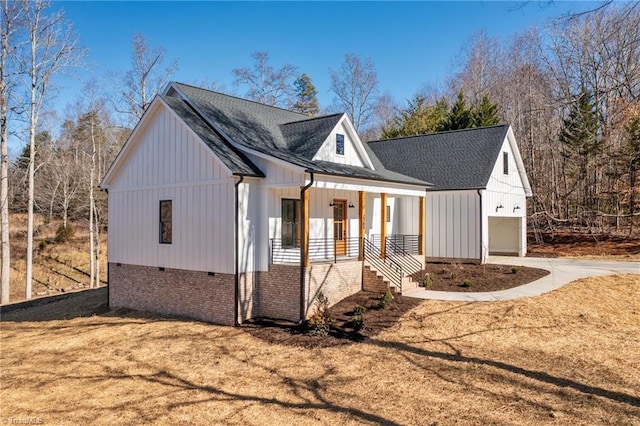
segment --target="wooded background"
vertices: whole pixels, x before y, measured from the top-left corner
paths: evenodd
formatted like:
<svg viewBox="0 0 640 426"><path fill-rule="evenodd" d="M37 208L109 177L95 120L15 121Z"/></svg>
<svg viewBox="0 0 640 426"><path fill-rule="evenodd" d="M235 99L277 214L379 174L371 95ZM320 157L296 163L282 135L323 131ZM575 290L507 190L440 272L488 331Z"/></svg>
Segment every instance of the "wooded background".
<svg viewBox="0 0 640 426"><path fill-rule="evenodd" d="M416 87L416 94L409 100L398 100L379 86L373 60L348 51L340 68L328 70L334 97L332 105L319 105L312 77L291 63L274 68L267 52L253 52L249 66L231 70L236 82L231 89L217 84L213 75L192 84L312 115L338 111L347 113L364 141L504 123L512 124L534 194L528 207L529 223L533 230L578 227L594 234L637 235L640 197L637 182L640 159L640 9L637 2L619 3L606 2L592 11L551 20L541 29L530 29L507 40L498 40L485 31L477 32L453 59L454 66L445 81ZM27 213L26 298L31 298L30 266L33 261L33 214L41 214L46 221L63 220L58 233L61 240L69 236L69 221L86 221L90 236L91 286L100 284L101 234L106 233L106 198L97 185L156 93L166 85L179 66L165 57L162 46L151 46L143 34L135 34L131 44L131 68L124 73L101 76L91 72L79 36L61 11L54 12L48 1L1 1L0 105L0 130L2 149L0 198L2 230L2 303L7 302L10 268L9 213ZM62 113L48 109L60 75L87 75L82 95ZM14 158L9 158L8 141L20 141L25 148Z"/></svg>

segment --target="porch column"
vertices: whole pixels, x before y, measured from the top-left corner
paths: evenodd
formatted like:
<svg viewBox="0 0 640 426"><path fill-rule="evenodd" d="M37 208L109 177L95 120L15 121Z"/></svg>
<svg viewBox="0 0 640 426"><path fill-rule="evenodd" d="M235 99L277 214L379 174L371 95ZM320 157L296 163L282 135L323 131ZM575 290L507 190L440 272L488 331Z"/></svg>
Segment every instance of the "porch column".
<svg viewBox="0 0 640 426"><path fill-rule="evenodd" d="M309 190L307 190L302 192L302 221L302 238L301 242L302 256L302 263L304 267L309 267Z"/></svg>
<svg viewBox="0 0 640 426"><path fill-rule="evenodd" d="M386 247L387 225L387 193L381 193L381 228L380 226L381 234L381 246L380 248L382 257L386 257Z"/></svg>
<svg viewBox="0 0 640 426"><path fill-rule="evenodd" d="M365 218L366 214L366 197L364 191L358 191L359 213L359 247L358 260L362 261L364 257L364 242L366 226Z"/></svg>
<svg viewBox="0 0 640 426"><path fill-rule="evenodd" d="M426 225L425 220L425 197L419 197L419 230L418 253L420 255L424 255L424 247L425 225Z"/></svg>

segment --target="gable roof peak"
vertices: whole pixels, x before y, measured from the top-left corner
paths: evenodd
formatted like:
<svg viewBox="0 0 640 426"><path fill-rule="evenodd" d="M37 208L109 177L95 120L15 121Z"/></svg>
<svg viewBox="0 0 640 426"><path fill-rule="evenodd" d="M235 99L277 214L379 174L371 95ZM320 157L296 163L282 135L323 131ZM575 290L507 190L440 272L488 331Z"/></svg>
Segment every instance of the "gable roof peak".
<svg viewBox="0 0 640 426"><path fill-rule="evenodd" d="M288 113L300 115L302 118L309 117L304 114L284 108L263 103L258 101L245 98L209 89L208 89L193 85L175 81L173 81L169 84L169 88L173 84L186 87L197 90L203 91L237 100L255 104L266 108L270 108L286 112Z"/></svg>

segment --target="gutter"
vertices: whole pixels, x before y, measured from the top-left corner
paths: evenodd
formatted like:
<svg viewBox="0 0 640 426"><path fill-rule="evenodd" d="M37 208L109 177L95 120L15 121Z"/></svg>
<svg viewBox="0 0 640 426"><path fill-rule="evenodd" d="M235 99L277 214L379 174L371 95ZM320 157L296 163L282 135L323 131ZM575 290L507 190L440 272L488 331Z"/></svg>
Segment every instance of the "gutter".
<svg viewBox="0 0 640 426"><path fill-rule="evenodd" d="M483 251L483 228L482 230L483 223L483 219L482 198L482 192L481 194L482 189L477 189L477 193L479 197L479 207L480 215L479 219L480 241L480 264L482 264L484 260Z"/></svg>
<svg viewBox="0 0 640 426"><path fill-rule="evenodd" d="M310 182L301 188L300 192L301 208L302 221L301 232L301 248L300 271L300 325L306 320L305 292L305 275L304 254L305 250L308 251L306 236L308 232L304 219L306 213L305 210L305 204L303 201L305 192L314 184L314 172L310 171Z"/></svg>
<svg viewBox="0 0 640 426"><path fill-rule="evenodd" d="M244 176L240 175L238 181L234 184L235 194L235 214L234 218L235 234L235 259L234 294L234 327L238 327L238 315L239 311L238 307L239 289L239 216L238 218L239 210L239 185L244 181Z"/></svg>

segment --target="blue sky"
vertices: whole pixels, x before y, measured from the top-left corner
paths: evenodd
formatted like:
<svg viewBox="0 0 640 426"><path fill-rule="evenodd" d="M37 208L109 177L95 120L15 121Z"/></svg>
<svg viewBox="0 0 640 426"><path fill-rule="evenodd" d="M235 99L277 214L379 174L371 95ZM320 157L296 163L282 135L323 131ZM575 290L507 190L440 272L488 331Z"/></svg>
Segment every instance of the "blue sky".
<svg viewBox="0 0 640 426"><path fill-rule="evenodd" d="M412 96L424 83L442 83L451 68L452 61L472 34L484 28L491 35L506 40L532 26L542 26L548 18L591 7L594 3L560 1L540 3L479 1L475 2L222 2L87 2L59 1L54 6L61 7L80 35L81 44L88 49L90 66L79 74L81 79L94 75L102 77L114 72L124 72L130 65L130 44L134 31L144 34L153 46L164 46L167 60L175 59L179 67L174 80L193 83L207 78L232 87L233 77L230 70L251 65L250 54L255 51L268 51L275 67L290 63L311 76L318 90L321 105L328 105L332 98L329 88L328 67L339 68L346 52L372 57L377 69L381 92L388 92L400 103ZM81 84L66 80L55 102L59 112L79 95Z"/></svg>

